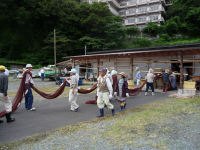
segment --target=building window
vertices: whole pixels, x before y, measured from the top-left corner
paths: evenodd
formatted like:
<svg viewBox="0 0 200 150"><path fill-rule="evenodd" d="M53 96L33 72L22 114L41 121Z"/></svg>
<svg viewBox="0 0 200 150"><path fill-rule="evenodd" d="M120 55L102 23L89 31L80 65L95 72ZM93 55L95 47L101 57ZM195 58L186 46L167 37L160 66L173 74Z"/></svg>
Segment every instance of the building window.
<svg viewBox="0 0 200 150"><path fill-rule="evenodd" d="M129 5L135 5L137 2L137 0L131 0L130 2L129 0Z"/></svg>
<svg viewBox="0 0 200 150"><path fill-rule="evenodd" d="M142 17L139 17L138 20L139 23L144 22L146 22L146 16Z"/></svg>
<svg viewBox="0 0 200 150"><path fill-rule="evenodd" d="M130 14L135 14L136 13L136 9L129 9L128 12Z"/></svg>
<svg viewBox="0 0 200 150"><path fill-rule="evenodd" d="M121 16L126 15L126 11L120 11L119 13Z"/></svg>
<svg viewBox="0 0 200 150"><path fill-rule="evenodd" d="M128 4L126 2L122 2L121 4L120 2L120 6L126 6Z"/></svg>
<svg viewBox="0 0 200 150"><path fill-rule="evenodd" d="M154 15L150 16L150 21L157 21L159 19L158 15Z"/></svg>
<svg viewBox="0 0 200 150"><path fill-rule="evenodd" d="M128 18L128 23L135 23L136 19L135 21L135 18Z"/></svg>
<svg viewBox="0 0 200 150"><path fill-rule="evenodd" d="M148 1L146 0L140 0L137 2L142 3L146 3Z"/></svg>
<svg viewBox="0 0 200 150"><path fill-rule="evenodd" d="M154 11L159 9L159 5L154 5L150 6L150 10L149 8L150 11Z"/></svg>
<svg viewBox="0 0 200 150"><path fill-rule="evenodd" d="M138 10L139 13L146 13L147 11L147 7L140 7Z"/></svg>

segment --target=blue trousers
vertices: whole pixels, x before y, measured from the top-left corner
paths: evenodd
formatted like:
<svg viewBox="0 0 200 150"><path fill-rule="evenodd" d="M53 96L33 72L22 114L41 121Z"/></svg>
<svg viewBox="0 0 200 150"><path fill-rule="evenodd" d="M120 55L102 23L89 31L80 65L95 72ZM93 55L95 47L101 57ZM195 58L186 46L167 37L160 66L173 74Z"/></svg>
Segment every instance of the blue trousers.
<svg viewBox="0 0 200 150"><path fill-rule="evenodd" d="M148 92L149 88L150 86L153 93L154 91L154 87L153 83L151 83L147 82L146 87L146 91L144 92Z"/></svg>
<svg viewBox="0 0 200 150"><path fill-rule="evenodd" d="M32 108L33 101L33 97L31 87L30 89L29 87L28 92L25 96L25 108L29 110L30 109Z"/></svg>

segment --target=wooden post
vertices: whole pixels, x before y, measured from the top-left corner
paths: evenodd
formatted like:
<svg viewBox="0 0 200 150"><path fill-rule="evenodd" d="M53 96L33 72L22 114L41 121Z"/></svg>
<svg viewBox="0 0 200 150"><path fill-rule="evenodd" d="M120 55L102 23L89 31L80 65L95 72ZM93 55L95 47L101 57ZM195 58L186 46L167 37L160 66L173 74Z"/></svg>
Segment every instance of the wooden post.
<svg viewBox="0 0 200 150"><path fill-rule="evenodd" d="M133 57L130 57L130 79L133 80Z"/></svg>
<svg viewBox="0 0 200 150"><path fill-rule="evenodd" d="M88 81L88 66L87 59L85 64L86 68L86 78Z"/></svg>
<svg viewBox="0 0 200 150"><path fill-rule="evenodd" d="M100 64L100 60L101 59L97 58L97 79L99 76L99 72Z"/></svg>
<svg viewBox="0 0 200 150"><path fill-rule="evenodd" d="M75 61L76 60L72 59L72 68L75 68Z"/></svg>
<svg viewBox="0 0 200 150"><path fill-rule="evenodd" d="M114 61L114 70L117 71L117 58L115 58Z"/></svg>
<svg viewBox="0 0 200 150"><path fill-rule="evenodd" d="M183 89L183 55L184 54L180 53L180 89Z"/></svg>

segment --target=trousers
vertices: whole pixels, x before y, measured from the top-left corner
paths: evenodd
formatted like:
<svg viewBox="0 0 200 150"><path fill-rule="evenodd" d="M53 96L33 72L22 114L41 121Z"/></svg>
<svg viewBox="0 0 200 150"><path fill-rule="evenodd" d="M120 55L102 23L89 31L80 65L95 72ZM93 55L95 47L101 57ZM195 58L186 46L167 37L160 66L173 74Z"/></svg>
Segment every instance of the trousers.
<svg viewBox="0 0 200 150"><path fill-rule="evenodd" d="M28 110L32 108L33 100L33 96L31 88L29 88L27 93L25 95L25 108L28 109Z"/></svg>
<svg viewBox="0 0 200 150"><path fill-rule="evenodd" d="M109 108L107 109L114 109L114 107L110 102L109 97L109 93L107 92L104 93L100 92L98 94L97 105L99 109L103 109L105 105Z"/></svg>
<svg viewBox="0 0 200 150"><path fill-rule="evenodd" d="M71 109L72 111L80 107L79 106L77 103L78 97L78 89L74 89L74 90L74 94L72 94L73 89L72 91L72 89L70 89L69 94L69 101L71 105Z"/></svg>
<svg viewBox="0 0 200 150"><path fill-rule="evenodd" d="M4 104L5 109L7 113L13 112L12 111L12 103L10 99L8 97L8 100L6 100L3 93L0 93L0 102L1 100Z"/></svg>

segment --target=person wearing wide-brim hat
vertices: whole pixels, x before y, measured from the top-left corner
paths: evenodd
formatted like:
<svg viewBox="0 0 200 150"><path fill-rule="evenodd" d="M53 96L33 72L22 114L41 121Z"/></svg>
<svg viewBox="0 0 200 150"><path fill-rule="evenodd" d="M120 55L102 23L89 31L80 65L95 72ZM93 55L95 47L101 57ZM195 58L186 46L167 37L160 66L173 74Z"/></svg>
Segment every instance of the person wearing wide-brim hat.
<svg viewBox="0 0 200 150"><path fill-rule="evenodd" d="M4 68L6 67L1 65L0 68L0 102L1 100L4 104L4 105L6 112L6 116L5 114L7 121L7 123L15 121L15 119L11 117L12 107L12 103L7 94L8 86L8 77L5 73L6 68ZM1 121L0 119L0 123L3 123L2 119Z"/></svg>
<svg viewBox="0 0 200 150"><path fill-rule="evenodd" d="M25 97L25 107L26 109L31 111L35 111L36 109L37 108L33 107L33 103L34 99L30 85L31 84L29 83L34 84L34 82L32 78L32 72L31 74L32 69L32 65L31 64L27 64L26 66L26 70L23 72L30 72L26 74L25 85L24 91Z"/></svg>
<svg viewBox="0 0 200 150"><path fill-rule="evenodd" d="M115 110L113 105L110 103L110 99L112 99L113 89L112 90L112 85L110 79L107 77L106 72L107 74L107 69L105 68L101 70L101 73L97 80L98 80L97 89L97 97L98 95L97 101L97 105L100 111L100 115L96 117L103 117L104 115L104 108L106 104L107 108L111 110L112 111L112 115L116 114L115 113Z"/></svg>
<svg viewBox="0 0 200 150"><path fill-rule="evenodd" d="M74 112L77 112L79 108L79 105L77 104L78 96L78 82L77 73L76 69L71 69L70 74L70 81L67 79L66 79L68 83L70 83L69 99L69 101L71 105L71 106L70 110Z"/></svg>
<svg viewBox="0 0 200 150"><path fill-rule="evenodd" d="M119 72L120 78L118 81L117 86L115 90L114 95L116 96L117 100L121 101L120 102L120 110L121 112L124 108L125 110L126 104L126 97L129 97L128 83L126 79L126 74L123 72L121 72L120 74Z"/></svg>

